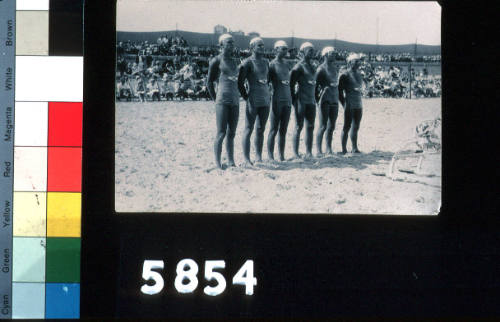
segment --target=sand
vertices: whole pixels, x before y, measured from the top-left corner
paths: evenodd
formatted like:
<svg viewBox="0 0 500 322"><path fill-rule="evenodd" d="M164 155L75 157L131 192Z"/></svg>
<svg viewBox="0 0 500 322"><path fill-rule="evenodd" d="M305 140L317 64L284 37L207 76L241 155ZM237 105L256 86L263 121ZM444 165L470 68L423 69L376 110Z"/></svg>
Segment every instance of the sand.
<svg viewBox="0 0 500 322"><path fill-rule="evenodd" d="M170 102L116 102L115 200L116 212L128 212L272 213L433 215L438 213L441 205L441 154L426 157L422 165L423 175L396 171L396 181L384 176L393 153L406 141L414 137L415 127L422 121L436 118L441 115L441 98L412 100L376 98L364 100L364 112L358 139L361 155L336 155L308 160L292 160L274 164L266 162L252 169L239 167L222 170L214 169L213 142L215 135L215 110L213 102L200 101ZM240 102L240 115L235 142L235 160L238 165L243 162L241 140L244 124L244 102ZM340 150L340 135L343 124L343 111L340 107L335 131L333 145L335 153ZM285 155L288 159L292 155L291 139L295 121L292 113L288 129ZM397 166L403 170L414 169L417 159L402 160ZM304 130L301 137L300 152L305 153ZM267 160L266 146L262 157ZM223 162L227 161L223 147ZM265 142L269 128L268 123L265 134ZM252 159L254 151L252 135Z"/></svg>

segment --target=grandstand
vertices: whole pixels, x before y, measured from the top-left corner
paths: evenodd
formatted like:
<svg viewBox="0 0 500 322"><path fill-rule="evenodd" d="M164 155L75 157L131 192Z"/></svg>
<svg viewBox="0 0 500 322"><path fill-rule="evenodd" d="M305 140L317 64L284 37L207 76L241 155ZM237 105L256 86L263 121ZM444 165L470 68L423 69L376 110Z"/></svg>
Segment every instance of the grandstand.
<svg viewBox="0 0 500 322"><path fill-rule="evenodd" d="M152 87L158 87L159 93L158 100L173 98L180 99L207 99L208 95L204 83L208 67L208 60L219 53L217 43L219 34L200 33L181 31L168 31L164 32L117 32L117 99L137 99L137 74L143 79L147 100L153 100ZM344 61L350 52L365 53L367 63L364 72L364 76L367 87L363 94L367 97L396 97L401 98L436 97L441 95L441 65L440 46L431 46L411 44L407 45L384 45L362 44L331 40L309 40L318 49L334 44L338 52L337 60ZM235 56L242 60L250 55L248 48L250 36L233 35L235 42ZM296 61L297 48L306 38L283 38L291 47L287 60L292 67ZM132 95L131 97L120 97L118 85L125 78ZM267 47L264 56L270 60L274 55L271 47L278 38L263 38ZM313 60L313 65L320 64L319 50ZM339 62L341 69L346 67L344 63Z"/></svg>

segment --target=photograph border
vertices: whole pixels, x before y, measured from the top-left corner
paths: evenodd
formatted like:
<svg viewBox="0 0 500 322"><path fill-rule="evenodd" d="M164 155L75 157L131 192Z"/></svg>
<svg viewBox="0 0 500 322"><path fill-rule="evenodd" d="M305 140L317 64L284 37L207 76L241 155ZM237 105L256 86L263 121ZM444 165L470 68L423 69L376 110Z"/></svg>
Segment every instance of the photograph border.
<svg viewBox="0 0 500 322"><path fill-rule="evenodd" d="M202 102L194 98L186 98L186 102L177 104L177 100L154 103L154 97L150 98L151 102L141 103L143 99L136 96L134 78L140 73L145 83L151 81L153 73L156 78L158 71L143 71L124 71L118 67L122 79L129 77L132 99L116 97L115 108L116 161L115 172L116 180L115 213L128 213L151 212L160 214L187 213L242 213L265 214L279 213L286 214L316 214L421 215L438 215L442 201L442 161L441 140L442 96L430 99L417 99L415 83L420 82L419 72L439 75L439 84L441 80L441 61L429 60L400 60L384 59L381 63L372 59L379 52L378 45L353 42L347 45L349 39L341 38L339 46L343 61L338 55L336 64L340 74L344 73L346 52L353 51L352 46L356 46L366 54L371 51L370 61L374 74L382 65L387 75L387 68L399 65L402 75L403 99L382 98L381 90L371 99L364 93L363 98L364 112L362 124L361 150L364 154L348 153L343 158L337 150L340 146L340 135L344 121L345 108L340 108L334 135L334 155L315 156L311 159L295 160L291 156L292 136L294 132L296 113L291 112L287 135L287 162L269 162L264 155L263 162L251 166L245 162L241 152L240 136L244 136L250 119L245 119L245 100L239 99L239 118L235 141L236 167L227 169L232 171L218 171L213 162L212 139L215 129L214 101ZM131 8L144 3L144 8L158 5L156 13L150 13L151 21L156 21L151 28L163 25L156 18L161 17L161 11L171 9L175 12L184 12L178 20L181 25L188 23L185 18L184 4L179 2L137 1L117 0L117 14L122 13L116 19L121 30L117 30L117 42L125 44L117 54L118 60L125 58L131 67L134 53L122 50L129 47L127 39L131 40L133 48L139 42L147 40L144 48L156 43L156 38L167 32L175 38L177 34L177 23L175 23L175 36L173 29L161 31L157 29L151 32L135 31L142 29L137 25L132 29L125 27L127 20L122 17L130 14ZM334 10L338 7L328 4L337 4L342 9L354 8L363 15L371 15L373 22L366 26L375 25L375 15L387 16L387 12L397 11L403 16L409 16L409 8L414 8L419 15L424 15L427 9L432 15L432 29L423 29L423 35L431 35L435 41L440 41L440 7L435 3L424 3L425 8L412 2L394 2L397 6L390 7L392 3L376 4L366 3L379 12L367 14L363 1L340 5L340 2L320 3ZM432 153L427 154L426 144L407 145L411 142L403 140L417 137L418 131L438 117L439 128L432 133L432 137L439 136L437 152L431 148ZM185 36L192 46L209 46L199 44L209 38L212 45L218 35L210 33L200 33L180 28L178 36ZM308 40L315 44L314 68L323 61L318 57L322 46L336 40L297 38L295 44L293 38L285 37L294 49L302 42ZM417 43L415 39L415 43L395 45L381 44L380 54L385 54L385 47L390 55L396 46L400 52L407 51L417 54ZM418 160L419 167L423 159L427 169L432 166L432 172L411 174L416 163L402 170L399 161ZM238 47L234 49L243 51L240 60L248 56L248 34L243 42L243 32L238 31L242 36L234 35ZM432 47L432 56L440 53L441 44L428 45L419 43L419 56L431 54L426 47ZM264 139L269 145L272 129L272 112L266 118ZM318 108L314 129L314 151L316 152L316 139L322 142L319 138L321 114ZM173 53L156 53L164 56L149 56L153 64L172 59ZM187 117L198 124L196 131L190 131L178 120ZM415 69L413 92L408 92L407 73L410 68ZM268 51L276 38L263 37L266 47L265 59L272 61ZM165 70L160 70L159 78L160 98L164 93L162 76ZM266 12L262 2L255 2L255 10ZM218 16L224 18L224 13L217 13L208 19L215 24ZM278 2L279 8L286 11L290 2ZM387 28L395 23L389 16L388 22L382 23ZM204 72L191 81L197 83L199 78L207 76ZM313 4L297 2L306 9ZM215 197L215 194L228 195L227 199ZM415 148L418 154L407 155L410 150ZM239 7L239 2L233 2L230 8ZM144 60L146 53L140 53L139 58ZM142 116L141 120L133 118L138 113ZM223 156L221 167L226 167ZM143 11L137 8L133 15ZM181 59L178 70L185 61ZM185 179L194 174L195 179ZM257 18L257 24L265 23ZM394 35L403 35L395 30ZM252 135L257 137L257 128ZM303 184L306 177L309 184ZM143 21L140 16L135 21ZM286 57L288 61L296 57ZM382 85L387 85L387 81L382 81ZM146 102L149 94L146 89ZM192 58L197 61L196 53ZM183 114L186 109L190 114ZM190 172L185 173L187 166ZM247 9L248 3L242 8ZM262 170L255 172L247 170Z"/></svg>

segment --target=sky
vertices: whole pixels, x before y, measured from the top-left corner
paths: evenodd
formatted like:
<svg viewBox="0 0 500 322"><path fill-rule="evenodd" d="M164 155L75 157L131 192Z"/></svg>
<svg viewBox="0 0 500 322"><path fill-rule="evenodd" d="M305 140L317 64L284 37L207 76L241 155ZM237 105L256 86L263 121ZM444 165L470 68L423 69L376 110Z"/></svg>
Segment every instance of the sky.
<svg viewBox="0 0 500 322"><path fill-rule="evenodd" d="M437 2L418 1L410 2L382 1L324 1L216 0L183 1L177 0L117 0L117 31L165 31L177 29L186 31L212 33L215 25L220 24L232 30L241 30L246 33L253 31L259 32L262 37L287 37L292 36L313 39L338 39L358 43L377 44L390 45L416 43L430 45L441 45L441 8Z"/></svg>

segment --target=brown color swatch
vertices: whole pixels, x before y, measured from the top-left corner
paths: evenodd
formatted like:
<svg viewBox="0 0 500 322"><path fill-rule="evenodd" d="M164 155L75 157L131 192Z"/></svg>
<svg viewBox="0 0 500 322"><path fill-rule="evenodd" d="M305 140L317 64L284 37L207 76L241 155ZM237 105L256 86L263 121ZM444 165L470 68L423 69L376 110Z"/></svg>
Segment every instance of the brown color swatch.
<svg viewBox="0 0 500 322"><path fill-rule="evenodd" d="M48 55L49 51L49 11L16 11L16 55Z"/></svg>

